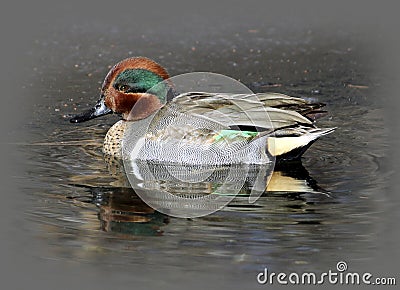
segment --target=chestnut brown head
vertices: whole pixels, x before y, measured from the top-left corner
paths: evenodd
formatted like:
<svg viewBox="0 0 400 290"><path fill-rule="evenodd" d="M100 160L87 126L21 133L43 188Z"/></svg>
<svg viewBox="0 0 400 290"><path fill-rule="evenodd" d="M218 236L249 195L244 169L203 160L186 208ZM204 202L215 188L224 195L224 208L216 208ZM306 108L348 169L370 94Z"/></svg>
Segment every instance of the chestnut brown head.
<svg viewBox="0 0 400 290"><path fill-rule="evenodd" d="M101 97L93 108L83 113L72 118L70 121L76 123L83 122L112 112L122 114L123 119L138 119L145 117L165 103L170 86L168 82L162 82L170 77L165 69L152 60L144 57L135 57L123 60L111 68L104 81L101 90ZM138 103L141 98L143 103L133 111L138 116L132 116L132 108Z"/></svg>

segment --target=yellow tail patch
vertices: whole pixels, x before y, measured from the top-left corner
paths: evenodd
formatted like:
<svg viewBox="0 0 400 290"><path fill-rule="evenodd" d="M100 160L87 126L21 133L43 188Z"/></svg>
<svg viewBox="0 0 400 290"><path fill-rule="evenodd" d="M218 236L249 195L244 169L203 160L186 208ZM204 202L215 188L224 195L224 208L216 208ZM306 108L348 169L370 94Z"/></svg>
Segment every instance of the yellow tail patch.
<svg viewBox="0 0 400 290"><path fill-rule="evenodd" d="M316 136L314 135L309 134L305 135L296 137L268 137L268 143L267 148L269 153L273 156L279 156L289 152L297 148L300 148L306 146L310 142L316 138Z"/></svg>

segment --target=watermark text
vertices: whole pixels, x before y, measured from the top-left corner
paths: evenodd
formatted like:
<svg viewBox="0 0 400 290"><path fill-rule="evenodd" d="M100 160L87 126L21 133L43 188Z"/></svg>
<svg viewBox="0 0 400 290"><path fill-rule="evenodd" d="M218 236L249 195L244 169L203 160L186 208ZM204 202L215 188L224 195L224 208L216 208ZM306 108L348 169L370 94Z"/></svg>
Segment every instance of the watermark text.
<svg viewBox="0 0 400 290"><path fill-rule="evenodd" d="M336 270L330 270L320 273L308 272L298 273L294 272L288 273L281 272L277 273L268 271L267 267L257 275L257 282L260 284L279 284L284 285L288 284L297 285L318 285L322 284L345 285L359 285L363 284L370 285L396 285L396 277L375 277L369 272L360 273L356 272L347 272L347 262L341 261L336 264Z"/></svg>

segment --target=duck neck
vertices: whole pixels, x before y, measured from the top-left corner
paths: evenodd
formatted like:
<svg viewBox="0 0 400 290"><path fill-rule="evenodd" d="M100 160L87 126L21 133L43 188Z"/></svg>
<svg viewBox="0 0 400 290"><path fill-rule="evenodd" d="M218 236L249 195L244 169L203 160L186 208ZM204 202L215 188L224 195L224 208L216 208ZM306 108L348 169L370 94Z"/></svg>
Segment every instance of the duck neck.
<svg viewBox="0 0 400 290"><path fill-rule="evenodd" d="M135 104L129 113L125 114L123 114L123 119L127 121L136 121L141 120L146 118L162 107L163 105L157 97L151 94L143 94Z"/></svg>

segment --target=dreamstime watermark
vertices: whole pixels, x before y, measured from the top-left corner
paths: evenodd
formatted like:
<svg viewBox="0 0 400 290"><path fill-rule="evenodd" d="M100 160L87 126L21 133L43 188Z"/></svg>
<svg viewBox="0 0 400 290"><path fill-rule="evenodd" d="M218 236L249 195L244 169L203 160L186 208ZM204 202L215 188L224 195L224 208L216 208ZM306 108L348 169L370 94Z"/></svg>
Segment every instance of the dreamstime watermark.
<svg viewBox="0 0 400 290"><path fill-rule="evenodd" d="M296 285L320 285L324 284L341 285L392 285L396 285L396 277L375 277L369 272L360 273L356 272L347 272L348 266L345 261L341 261L336 264L336 270L332 270L330 269L326 272L319 273L309 272L298 273L294 272L290 273L278 272L280 273L273 272L269 272L267 267L257 275L257 282L260 284L276 284L285 285L289 284Z"/></svg>
<svg viewBox="0 0 400 290"><path fill-rule="evenodd" d="M134 125L126 127L122 143L122 151L125 173L132 187L141 199L155 210L171 216L189 218L204 216L220 210L228 204L241 192L249 192L248 203L254 203L265 191L275 164L275 156L265 149L274 142L266 140L267 136L275 130L264 101L265 95L261 99L242 83L224 75L207 72L194 72L175 76L159 83L147 91L147 95L156 95L161 104L167 104L168 100L174 98L168 105L162 106L146 118L135 121ZM146 106L146 98L142 97L133 107L130 115L134 116ZM277 96L271 95L272 100Z"/></svg>

